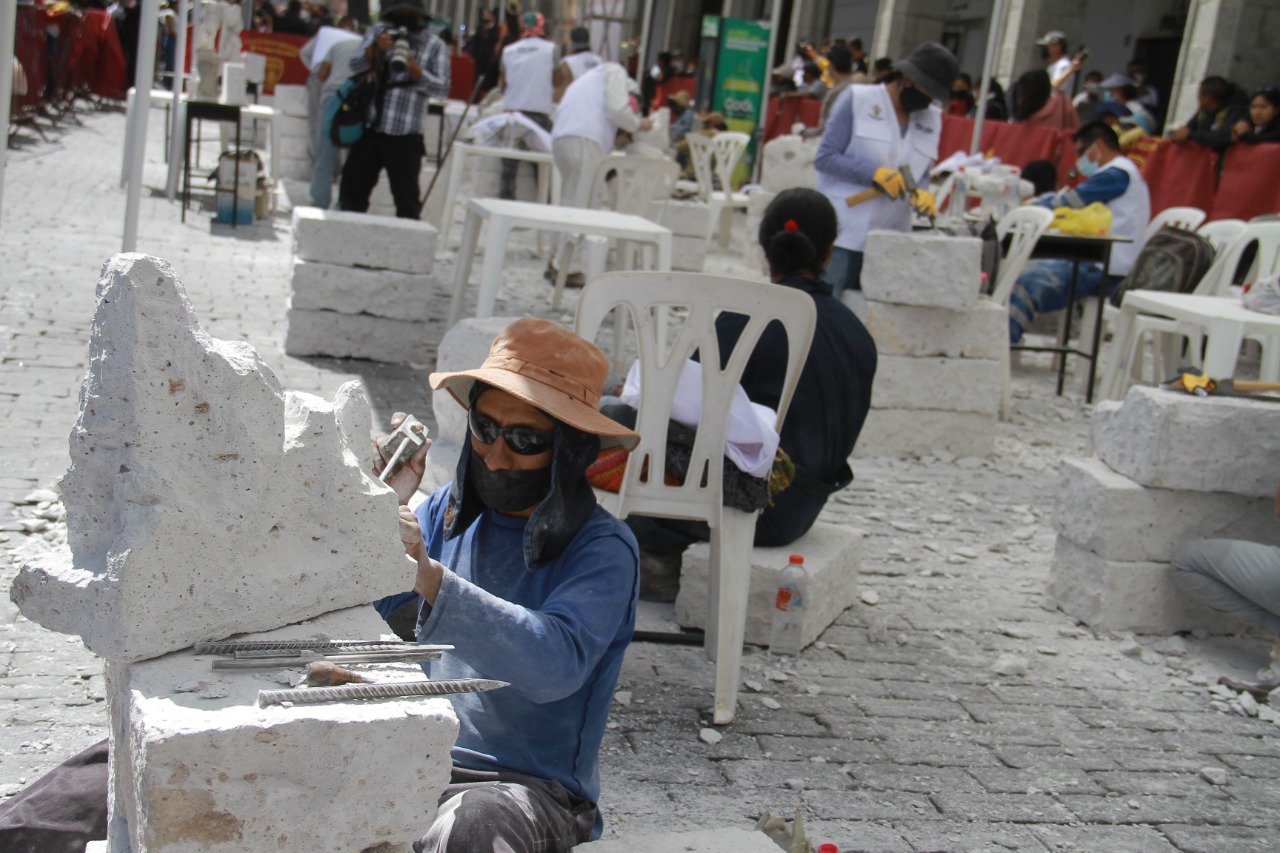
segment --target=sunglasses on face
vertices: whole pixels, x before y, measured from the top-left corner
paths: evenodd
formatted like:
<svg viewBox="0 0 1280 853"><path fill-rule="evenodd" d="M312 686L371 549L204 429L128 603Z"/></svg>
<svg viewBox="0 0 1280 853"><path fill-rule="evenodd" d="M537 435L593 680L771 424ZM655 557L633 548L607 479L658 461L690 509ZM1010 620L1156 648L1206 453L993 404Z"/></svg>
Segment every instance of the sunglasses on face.
<svg viewBox="0 0 1280 853"><path fill-rule="evenodd" d="M491 418L481 413L473 406L470 411L468 419L470 432L481 444L492 445L500 435L510 450L517 455L535 455L552 450L554 430L542 430L520 425L503 427Z"/></svg>

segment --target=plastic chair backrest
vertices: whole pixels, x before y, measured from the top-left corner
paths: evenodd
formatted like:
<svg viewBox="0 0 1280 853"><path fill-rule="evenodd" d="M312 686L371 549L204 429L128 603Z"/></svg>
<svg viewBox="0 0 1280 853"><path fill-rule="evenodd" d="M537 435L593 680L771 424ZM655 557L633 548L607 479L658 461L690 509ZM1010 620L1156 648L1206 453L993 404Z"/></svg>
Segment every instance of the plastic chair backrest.
<svg viewBox="0 0 1280 853"><path fill-rule="evenodd" d="M1256 241L1257 251L1251 268L1254 277L1275 274L1280 263L1280 220L1248 222L1236 238L1223 250L1216 255L1213 262L1193 291L1197 295L1221 296L1226 294L1247 247Z"/></svg>
<svg viewBox="0 0 1280 853"><path fill-rule="evenodd" d="M685 138L688 143L690 158L698 188L698 196L700 201L709 201L713 189L713 169L712 165L713 155L712 141L710 137L697 133L689 133Z"/></svg>
<svg viewBox="0 0 1280 853"><path fill-rule="evenodd" d="M817 314L812 297L789 287L693 273L614 272L590 281L582 292L577 313L577 333L593 341L607 315L619 306L630 311L636 334L642 396L635 429L641 441L631 454L613 512L622 519L632 512L661 517L714 521L722 505L724 446L730 402L756 344L769 322L779 321L785 330L787 345L785 376L775 426L780 430L812 343ZM702 400L701 415L684 484L669 486L659 472L665 469L669 414L676 384L685 362L697 351L702 365ZM747 323L723 369L714 320L723 312L747 316ZM657 326L668 314L655 308L680 306L688 312L668 349L661 346ZM647 467L647 480L640 479Z"/></svg>
<svg viewBox="0 0 1280 853"><path fill-rule="evenodd" d="M592 199L610 198L613 211L648 218L652 215L653 203L669 200L679 175L679 166L673 161L662 158L630 156L613 156L605 158L598 167L593 178Z"/></svg>
<svg viewBox="0 0 1280 853"><path fill-rule="evenodd" d="M1017 278L1023 271L1038 240L1055 218L1052 210L1036 205L1028 205L1017 208L999 220L996 225L997 237L1002 243L1007 235L1012 234L1012 240L999 265L996 283L992 293L992 301L1006 306Z"/></svg>
<svg viewBox="0 0 1280 853"><path fill-rule="evenodd" d="M1225 219L1206 223L1201 225L1197 233L1213 246L1215 253L1220 253L1234 242L1246 226L1245 221L1238 219Z"/></svg>
<svg viewBox="0 0 1280 853"><path fill-rule="evenodd" d="M1171 226L1194 232L1204 221L1206 217L1205 211L1192 207L1171 207L1162 211L1152 218L1147 228L1144 238L1144 244L1156 233L1166 226Z"/></svg>
<svg viewBox="0 0 1280 853"><path fill-rule="evenodd" d="M750 141L750 135L741 132L726 131L715 134L711 139L714 161L714 172L719 181L721 190L727 195L732 192L732 176Z"/></svg>

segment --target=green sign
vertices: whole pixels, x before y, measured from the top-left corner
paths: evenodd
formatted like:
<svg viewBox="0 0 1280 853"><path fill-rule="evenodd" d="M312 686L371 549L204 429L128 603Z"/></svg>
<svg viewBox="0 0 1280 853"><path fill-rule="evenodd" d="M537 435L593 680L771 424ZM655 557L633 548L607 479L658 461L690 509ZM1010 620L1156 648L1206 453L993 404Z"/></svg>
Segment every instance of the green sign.
<svg viewBox="0 0 1280 853"><path fill-rule="evenodd" d="M771 28L756 21L726 18L721 21L718 59L716 69L716 85L713 97L713 109L723 115L729 130L744 132L753 136L751 146L735 171L734 178L735 186L740 186L750 174L755 154L754 132L757 126L765 93L762 88L769 63L768 52Z"/></svg>

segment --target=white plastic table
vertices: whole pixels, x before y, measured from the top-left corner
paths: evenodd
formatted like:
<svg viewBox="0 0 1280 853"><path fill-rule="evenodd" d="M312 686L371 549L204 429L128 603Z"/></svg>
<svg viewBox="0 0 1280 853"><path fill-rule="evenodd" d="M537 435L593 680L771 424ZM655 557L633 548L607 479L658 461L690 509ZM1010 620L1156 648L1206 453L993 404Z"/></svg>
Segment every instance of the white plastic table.
<svg viewBox="0 0 1280 853"><path fill-rule="evenodd" d="M497 291L500 283L508 236L512 230L521 229L618 239L655 246L657 255L655 269L662 272L671 271L672 233L669 229L638 216L607 211L488 198L469 200L461 244L458 251L448 327L452 327L460 317L463 294L468 281L482 224L487 221L489 226L485 245L476 318L492 317Z"/></svg>
<svg viewBox="0 0 1280 853"><path fill-rule="evenodd" d="M1135 317L1140 313L1161 316L1201 327L1207 337L1203 371L1213 378L1233 378L1240 349L1245 336L1271 337L1280 338L1280 316L1245 309L1236 296L1211 296L1143 290L1125 292L1113 343L1116 352L1127 352L1131 349Z"/></svg>
<svg viewBox="0 0 1280 853"><path fill-rule="evenodd" d="M551 153L501 148L459 142L454 144L450 155L451 165L447 183L441 222L439 228L441 245L447 244L453 220L453 212L461 186L468 158L489 158L520 160L534 163L538 170L538 200L549 199L552 205L560 204L560 188Z"/></svg>

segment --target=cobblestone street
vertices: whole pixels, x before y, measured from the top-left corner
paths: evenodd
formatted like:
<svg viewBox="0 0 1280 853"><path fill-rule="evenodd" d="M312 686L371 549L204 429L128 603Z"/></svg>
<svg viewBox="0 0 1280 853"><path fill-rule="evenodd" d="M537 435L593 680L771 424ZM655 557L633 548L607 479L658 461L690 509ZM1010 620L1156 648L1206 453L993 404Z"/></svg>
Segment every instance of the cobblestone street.
<svg viewBox="0 0 1280 853"><path fill-rule="evenodd" d="M865 596L795 662L782 664L757 647L747 650L738 718L711 744L698 735L709 724L713 667L699 649L638 643L629 650L601 764L606 837L678 829L752 825L759 814L803 815L810 842L836 842L842 850L1275 850L1280 830L1280 725L1211 705L1218 675L1248 677L1266 663L1270 642L1260 635L1229 637L1099 635L1042 606L1055 539L1051 521L1060 460L1089 454L1089 410L1073 392L1055 398L1046 361L1029 360L1014 374L1014 418L997 425L996 454L987 459L854 460L855 483L830 501L823 519L866 532L860 584ZM6 594L22 557L65 537L55 505L24 502L33 489L53 487L66 466L100 265L119 248L125 196L119 182L124 113L102 110L53 132L48 143L23 135L5 176L0 238L0 554L0 796L7 796L107 733L101 666L77 640L49 632L20 617ZM251 342L287 387L329 396L347 379L361 379L383 427L397 408L430 419L427 367L286 357L283 352L291 259L288 214L239 230L211 224L208 212L189 211L185 224L163 194L161 111L153 111L138 248L172 261L210 335ZM576 301L553 313L532 237L521 233L511 242L507 272L536 283L500 293L498 314L533 313L569 322ZM442 247L435 268L439 314L444 315L454 255ZM749 274L740 256L710 258L707 272Z"/></svg>

